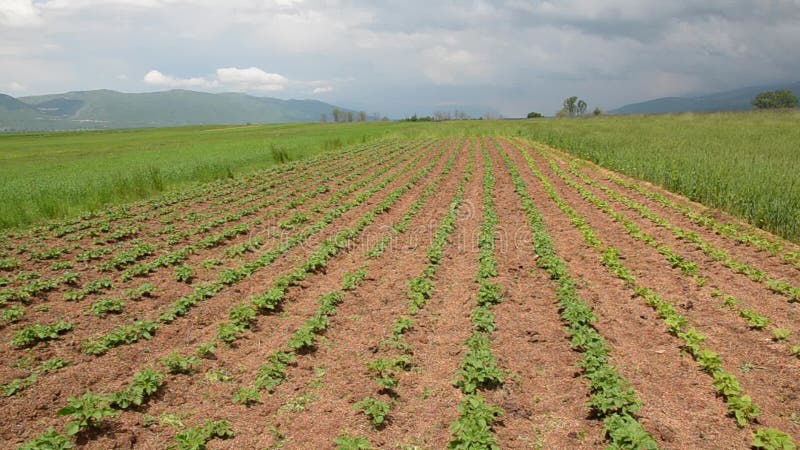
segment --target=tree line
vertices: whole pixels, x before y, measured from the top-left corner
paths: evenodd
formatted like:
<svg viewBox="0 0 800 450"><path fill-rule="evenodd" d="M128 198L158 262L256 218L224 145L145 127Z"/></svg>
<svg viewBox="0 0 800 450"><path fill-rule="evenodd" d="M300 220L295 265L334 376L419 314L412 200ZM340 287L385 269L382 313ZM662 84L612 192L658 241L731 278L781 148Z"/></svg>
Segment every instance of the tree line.
<svg viewBox="0 0 800 450"><path fill-rule="evenodd" d="M791 90L778 90L759 93L751 102L756 109L794 108L798 106L798 99ZM570 96L563 100L561 109L555 113L556 118L570 118L592 116L601 116L605 114L601 108L595 107L589 114L587 102L577 96ZM336 123L378 121L388 121L388 118L377 113L369 115L364 111L357 112L334 108L331 113L331 120ZM463 111L457 110L453 111L436 111L431 115L423 116L412 115L401 120L411 122L427 122L457 120L468 120L473 119ZM545 117L539 112L529 112L526 117L529 119ZM499 119L503 117L488 113L478 119ZM322 113L319 121L325 123L329 121L328 114Z"/></svg>
<svg viewBox="0 0 800 450"><path fill-rule="evenodd" d="M576 117L593 116L600 116L604 114L604 111L597 106L589 115L587 102L576 96L571 96L564 99L562 103L562 108L556 112L555 117L559 118L568 117L572 118ZM544 117L543 114L536 112L531 112L527 114L527 118L531 119Z"/></svg>
<svg viewBox="0 0 800 450"><path fill-rule="evenodd" d="M501 115L492 111L488 111L479 117L473 117L461 110L454 110L452 111L435 111L432 115L424 116L418 116L417 114L401 119L401 121L412 122L433 122L457 120L500 120L505 118Z"/></svg>
<svg viewBox="0 0 800 450"><path fill-rule="evenodd" d="M364 111L358 111L358 112L334 108L331 113L330 119L336 123L356 122L379 121L388 121L388 118L377 113L368 114ZM329 115L323 112L320 116L320 122L325 123L329 122Z"/></svg>

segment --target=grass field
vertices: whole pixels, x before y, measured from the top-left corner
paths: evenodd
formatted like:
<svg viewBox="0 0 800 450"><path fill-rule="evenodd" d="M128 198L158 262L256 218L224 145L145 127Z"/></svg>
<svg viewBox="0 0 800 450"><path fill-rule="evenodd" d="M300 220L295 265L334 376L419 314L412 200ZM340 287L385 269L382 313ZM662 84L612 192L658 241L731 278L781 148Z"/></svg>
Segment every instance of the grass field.
<svg viewBox="0 0 800 450"><path fill-rule="evenodd" d="M616 171L651 182L696 201L732 213L750 223L800 243L800 125L800 112L795 112L733 113L608 117L599 119L552 121L525 128L525 135L562 149Z"/></svg>
<svg viewBox="0 0 800 450"><path fill-rule="evenodd" d="M4 228L35 223L43 219L73 216L108 205L140 199L187 184L235 176L251 170L270 167L277 163L272 151L283 151L294 160L391 135L402 135L404 128L388 124L378 123L364 126L352 125L293 125L205 127L35 134L0 135L0 224Z"/></svg>
<svg viewBox="0 0 800 450"><path fill-rule="evenodd" d="M349 146L227 180L180 188L160 201L141 202L66 224L55 223L0 237L0 440L3 448L35 449L46 448L330 448L343 449L389 448L706 449L793 449L800 438L800 316L800 247L707 210L666 191L600 167L541 142L513 136L526 123L471 123L467 135L504 127L503 135L429 137L431 130L455 135L466 128L428 124L408 131L423 137L384 139Z"/></svg>
<svg viewBox="0 0 800 450"><path fill-rule="evenodd" d="M21 135L0 135L0 227L5 228L36 223L44 219L73 216L108 205L144 198L191 183L234 176L274 165L273 149L284 150L293 161L350 144L391 137L506 135L530 137L622 173L651 182L706 205L718 208L795 242L800 242L800 158L797 150L800 145L800 114L793 112L767 112L649 116L606 117L577 120L489 121L430 123L307 124L240 127L210 127Z"/></svg>

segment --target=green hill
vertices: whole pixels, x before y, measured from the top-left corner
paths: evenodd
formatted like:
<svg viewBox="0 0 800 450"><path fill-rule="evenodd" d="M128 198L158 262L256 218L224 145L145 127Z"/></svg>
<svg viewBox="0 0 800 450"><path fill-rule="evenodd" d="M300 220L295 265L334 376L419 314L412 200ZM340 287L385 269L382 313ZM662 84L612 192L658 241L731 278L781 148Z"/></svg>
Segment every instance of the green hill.
<svg viewBox="0 0 800 450"><path fill-rule="evenodd" d="M760 92L782 89L788 89L793 91L795 95L800 96L800 82L792 84L765 86L757 86L749 87L707 95L692 97L666 97L638 103L631 104L609 111L612 114L647 114L693 112L711 112L726 111L749 110L753 109L751 102Z"/></svg>
<svg viewBox="0 0 800 450"><path fill-rule="evenodd" d="M235 93L224 93L216 94L182 90L147 93L124 93L108 90L96 90L59 94L14 98L0 93L0 131L34 131L96 129L108 129L219 124L318 122L322 113L329 114L335 106L315 100L286 100Z"/></svg>
<svg viewBox="0 0 800 450"><path fill-rule="evenodd" d="M58 121L28 104L5 94L0 94L0 132L24 130L51 130L62 129L54 124ZM65 127L71 124L64 124Z"/></svg>

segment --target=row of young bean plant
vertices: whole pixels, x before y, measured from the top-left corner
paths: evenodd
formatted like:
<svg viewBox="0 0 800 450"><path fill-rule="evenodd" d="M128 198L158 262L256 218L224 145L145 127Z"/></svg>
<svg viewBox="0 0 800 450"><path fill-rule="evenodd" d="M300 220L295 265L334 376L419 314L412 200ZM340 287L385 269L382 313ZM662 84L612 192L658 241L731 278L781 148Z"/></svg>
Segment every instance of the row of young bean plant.
<svg viewBox="0 0 800 450"><path fill-rule="evenodd" d="M518 195L533 235L533 248L537 258L537 266L546 272L554 286L562 320L565 330L570 337L573 350L581 354L582 358L577 365L588 382L591 396L587 404L592 417L603 421L606 438L611 449L657 449L657 443L636 418L642 403L630 385L609 362L611 349L603 337L592 324L596 321L592 308L578 295L576 283L563 259L557 253L553 240L548 233L538 209L518 169L509 157L501 144L495 143L511 176L515 191Z"/></svg>
<svg viewBox="0 0 800 450"><path fill-rule="evenodd" d="M75 257L76 262L108 259L93 268L98 271L118 270L154 253L156 249L152 239L146 242L136 239L127 247L121 243L108 246L103 243L96 247L83 251ZM198 241L195 235L254 214L259 210L276 202L275 196L270 191L262 195L272 197L261 204L241 209L234 213L227 211L214 220L196 227L188 232L169 232L167 241L169 245L175 245L190 237ZM0 300L8 300L19 299L27 302L31 296L54 289L60 284L77 284L77 273L69 272L51 280L39 280L41 274L37 272L23 272L22 274L37 279L16 290L8 290L0 291ZM16 267L29 268L30 264L21 265L18 258L3 258L0 262L0 269L10 270ZM46 259L55 259L59 256L67 254L78 245L74 244L68 248L56 248L45 252ZM50 268L56 270L71 269L75 262L58 260ZM18 275L12 278L0 278L0 285L8 285L18 278L26 278ZM306 178L313 176L315 172L308 165L300 174ZM223 234L222 239L239 233ZM346 159L344 166L350 165L353 161ZM290 183L294 185L307 186L307 183ZM87 275L85 269L82 276ZM76 290L69 294L74 295ZM241 228L239 234L245 229ZM130 271L125 274L130 276ZM380 151L380 147L375 148ZM164 234L163 230L159 233Z"/></svg>
<svg viewBox="0 0 800 450"><path fill-rule="evenodd" d="M740 261L733 257L725 250L704 239L696 233L685 230L671 223L642 204L631 199L612 189L604 187L603 191L614 199L635 211L656 225L669 231L677 238L693 245L711 259L720 263L735 273L742 274L754 282L763 283L770 290L786 297L789 302L800 302L800 287L786 281L770 275L762 269Z"/></svg>
<svg viewBox="0 0 800 450"><path fill-rule="evenodd" d="M62 322L54 325L42 325L38 324L32 325L20 331L12 342L17 346L29 347L39 341L49 340L58 338L59 334L71 330L72 327ZM153 332L154 326L134 325L116 331L114 340L139 340L134 336L141 335L145 336ZM94 281L80 291L71 291L72 295L67 298L74 300L80 300L89 294L112 288L111 280L105 278ZM92 310L99 315L109 312L121 312L122 307L120 299L106 299L92 305ZM19 319L25 312L17 309L13 311L18 314L15 319ZM188 256L195 248L188 251L183 251L181 255ZM163 260L158 266L165 266ZM171 258L169 262L175 262L175 258ZM333 203L339 200L335 197Z"/></svg>
<svg viewBox="0 0 800 450"><path fill-rule="evenodd" d="M54 279L40 279L42 275L38 273L26 272L26 277L18 276L14 278L33 278L34 280L16 290L12 289L6 289L0 292L0 301L6 302L14 300L26 303L31 301L33 296L52 290L60 284L76 287L65 293L65 298L71 300L80 300L86 294L79 289L78 273L72 272L67 272ZM100 270L107 270L111 267L120 268L146 256L152 255L156 248L150 243L137 243L135 247L117 254L112 260L99 267ZM72 264L65 261L60 261L57 268L71 268ZM10 267L14 265L18 265L18 260L5 260L4 266ZM235 220L239 217L229 217L228 220ZM12 265L9 261L17 263ZM1 284L8 284L6 281Z"/></svg>
<svg viewBox="0 0 800 450"><path fill-rule="evenodd" d="M59 238L82 231L92 234L109 232L108 223L127 219L132 223L145 221L163 215L164 211L175 205L184 207L207 202L236 194L242 187L255 186L267 179L292 173L298 170L316 166L320 162L331 162L345 160L352 156L369 149L372 145L361 145L334 155L320 155L306 160L298 161L272 168L254 172L235 179L227 179L206 183L175 191L162 194L158 199L145 200L120 206L113 206L100 211L87 212L79 218L52 221L44 225L30 228L26 230L10 232L6 234L16 238L26 237L47 239L53 237ZM93 230L99 227L103 230Z"/></svg>
<svg viewBox="0 0 800 450"><path fill-rule="evenodd" d="M112 348L122 345L132 344L142 339L150 339L158 328L158 323L151 321L141 320L129 325L119 326L109 333L101 337L84 343L84 350L91 354L103 354ZM169 323L178 316L187 314L190 308L199 301L212 297L226 285L221 281L213 285L205 284L197 286L193 295L183 297L174 303L169 311L161 315L160 322ZM266 254L256 261L260 264L269 264L294 246L298 245L305 239L320 231L337 217L343 214L344 210L338 210L324 218L308 231L300 235L296 236L296 240L290 242L272 252ZM59 322L50 326L34 325L35 334L31 335L31 331L26 331L24 335L30 340L31 345L38 341L57 338L59 333L71 330L71 324L64 322ZM383 172L379 171L369 179L377 178ZM256 266L246 266L242 267L259 268ZM398 164L405 160L400 158Z"/></svg>
<svg viewBox="0 0 800 450"><path fill-rule="evenodd" d="M669 332L682 341L682 345L698 364L701 369L712 377L714 387L727 404L729 413L741 428L754 422L760 413L760 408L752 402L752 398L744 393L736 376L723 369L720 355L711 349L702 347L707 337L690 325L689 321L678 313L673 303L663 298L652 288L642 285L619 258L619 250L610 245L604 244L593 229L582 216L564 201L536 165L533 159L524 147L517 147L527 162L529 168L543 186L549 197L570 219L571 223L580 231L586 244L601 255L601 263L610 273L624 282L634 293L637 298L642 298L648 306L654 309L667 327ZM753 446L767 442L769 446L760 448L784 448L778 445L793 445L790 436L779 430L767 428L756 428L753 437Z"/></svg>
<svg viewBox="0 0 800 450"><path fill-rule="evenodd" d="M503 301L501 285L491 280L498 276L495 255L495 230L498 223L493 197L494 193L495 178L492 169L492 162L486 147L486 142L482 141L481 146L484 168L482 191L483 219L478 240L479 253L478 257L479 265L475 280L477 287L476 305L471 315L473 333L465 343L467 349L455 377L454 385L464 395L458 407L458 418L451 426L452 438L447 447L453 449L471 449L475 448L500 449L492 430L493 423L502 415L502 410L487 403L485 398L480 394L481 390L498 388L503 384L506 374L497 366L497 362L491 350L491 334L496 328L491 308Z"/></svg>
<svg viewBox="0 0 800 450"><path fill-rule="evenodd" d="M415 325L415 316L424 309L434 292L434 280L444 249L448 243L448 237L453 233L458 212L463 200L464 187L471 177L473 162L473 152L470 144L465 172L431 243L426 250L426 267L421 275L408 281L408 290L406 294L409 300L408 315L403 315L394 321L390 335L376 346L383 351L383 356L366 362L367 369L377 386L376 395L368 396L354 404L354 408L365 415L375 429L383 429L387 424L391 410L399 398L397 391L400 373L410 370L413 366L413 350L404 337ZM436 185L431 185L425 190L409 212L416 212L423 206L418 200L423 200L435 193ZM379 241L366 255L373 260L385 251L385 241ZM407 214L394 228L396 234L405 232L412 217ZM360 438L352 438L342 435L336 440L340 448L346 448L350 438L356 441ZM446 169L449 173L452 163Z"/></svg>
<svg viewBox="0 0 800 450"><path fill-rule="evenodd" d="M239 268L221 270L217 281L199 284L190 295L182 297L168 305L166 311L159 315L158 321L164 324L169 324L186 315L198 302L210 299L225 289L251 276L258 271L269 266L281 256L304 242L309 238L321 232L348 211L360 205L379 192L400 176L413 169L422 157L421 152L411 164L405 167L402 171L389 176L367 191L359 195L353 200L339 205L318 221L303 231L294 235L278 246L260 254L256 260L242 264ZM131 344L143 338L147 340L158 327L157 322L153 321L120 327L106 335L91 339L83 344L84 351L93 355L105 354L109 349L125 344ZM230 341L237 334L240 327L231 327L223 325L221 336ZM379 171L367 180L365 184L379 177L384 172Z"/></svg>
<svg viewBox="0 0 800 450"><path fill-rule="evenodd" d="M690 277L700 286L706 280L698 275L698 263L680 255L667 245L658 241L655 237L644 232L634 223L626 219L623 214L616 211L605 201L597 197L572 179L551 160L550 164L551 170L555 173L586 200L595 206L601 211L611 217L613 221L620 224L630 236L654 248L675 268L680 269L680 273L685 276ZM723 305L741 318L749 329L756 330L766 330L774 320L751 309L739 307L739 299L721 289L714 289L711 296L723 298ZM771 330L772 340L787 343L787 353L800 358L800 346L789 344L788 338L792 334L789 328L773 327ZM586 184L594 186L595 182L588 179L583 179Z"/></svg>
<svg viewBox="0 0 800 450"><path fill-rule="evenodd" d="M783 261L800 269L800 251L796 250L796 246L764 233L749 226L717 219L706 213L697 211L689 206L676 202L665 195L645 187L641 183L625 180L615 175L609 174L604 177L609 181L619 186L638 193L647 198L656 202L669 209L679 212L694 223L738 242L761 250L775 256L780 256Z"/></svg>
<svg viewBox="0 0 800 450"><path fill-rule="evenodd" d="M383 214L407 192L415 184L432 170L444 152L443 150L434 161L419 171L405 184L391 192L386 199L364 215L352 228L337 233L334 237L327 240L302 264L276 283L282 286L284 281L289 285L294 285L310 274L324 267L326 261L343 249L365 229L379 214ZM231 321L221 324L218 336L220 341L231 343L230 339L226 339L225 329L231 326L236 327L233 335L238 339L254 320L256 312L263 313L270 308L263 309L259 296L251 299L253 307L242 308L247 304L238 305L230 310ZM172 374L195 370L195 365L200 362L194 356L182 356L177 351L160 360ZM421 153L414 161L401 172L386 179L370 191L361 195L349 207L344 206L339 209L339 216L346 210L361 204L402 174L411 170L423 157ZM212 355L215 342L199 345L197 353L207 357ZM93 405L105 406L106 397L87 392L83 397L96 400ZM100 414L99 420L117 414L106 409L106 413ZM327 304L329 307L335 305L336 301L332 297ZM80 398L71 398L67 404L74 404ZM41 436L53 436L51 430ZM205 433L210 438L218 435L213 433ZM225 436L232 434L232 430L228 429L229 433L221 433ZM175 436L180 444L181 436ZM95 411L95 417L99 414ZM68 432L73 430L69 427Z"/></svg>
<svg viewBox="0 0 800 450"><path fill-rule="evenodd" d="M158 246L153 239L148 241L134 240L131 246L124 247L120 244L112 247L102 245L82 252L75 257L76 262L86 262L98 260L98 265L93 268L100 272L107 272L112 270L119 270L134 263L143 258L154 254ZM274 192L270 191L264 194L268 199L258 205L240 209L233 213L228 210L214 220L197 226L191 230L180 233L170 232L166 242L171 246L190 238L195 241L200 240L197 236L226 224L254 214L259 210L286 199L275 197ZM18 297L23 300L27 300L34 293L30 291L32 286L19 289L19 294L7 290L0 294L4 297ZM77 274L73 273L62 274L58 281L46 284L47 291L69 280L75 285ZM304 172L292 178L292 185L306 186L309 184L301 182L303 178L313 177L315 173L307 168ZM65 261L58 261L52 266L59 269L72 268L75 262ZM14 258L3 259L3 266L20 266L19 260ZM126 276L141 274L141 264L136 268L126 272ZM350 161L346 160L342 168L350 166ZM36 281L41 286L43 281ZM371 158L366 161L375 161ZM296 188L295 193L301 190ZM158 233L163 234L163 230Z"/></svg>
<svg viewBox="0 0 800 450"><path fill-rule="evenodd" d="M367 225L375 220L378 214L383 214L405 193L431 172L444 153L440 152L429 165L412 177L407 183L391 193L389 197L361 219L353 228L341 232L323 243L322 248L312 255L299 267L276 279L269 290L250 299L251 303L261 314L268 314L277 311L281 306L290 287L296 286L309 275L327 266L327 260L335 256L357 238ZM327 314L318 314L308 320L290 336L287 343L282 349L272 353L258 370L253 385L256 390L271 392L287 379L289 365L297 358L297 353L314 349L319 335L323 333L328 325ZM365 278L365 272L356 271L356 273L348 274L343 281L343 288L353 289ZM341 301L341 295L331 295L337 299L335 304L329 304L321 299L320 312L334 312L333 307Z"/></svg>

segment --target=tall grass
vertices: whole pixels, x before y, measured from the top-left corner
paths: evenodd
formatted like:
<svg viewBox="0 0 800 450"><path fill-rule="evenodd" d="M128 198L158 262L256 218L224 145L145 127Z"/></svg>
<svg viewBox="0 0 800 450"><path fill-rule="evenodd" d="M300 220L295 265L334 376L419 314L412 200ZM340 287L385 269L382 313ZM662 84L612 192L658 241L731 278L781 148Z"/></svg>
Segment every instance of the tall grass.
<svg viewBox="0 0 800 450"><path fill-rule="evenodd" d="M271 147L271 153L273 162L278 165L283 164L290 161L289 155L286 149L274 146Z"/></svg>
<svg viewBox="0 0 800 450"><path fill-rule="evenodd" d="M646 180L701 203L724 210L757 226L796 242L800 242L800 112L752 112L747 113L689 114L661 116L636 116L546 121L522 127L517 133L562 149L603 166L633 177Z"/></svg>

